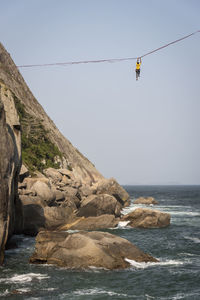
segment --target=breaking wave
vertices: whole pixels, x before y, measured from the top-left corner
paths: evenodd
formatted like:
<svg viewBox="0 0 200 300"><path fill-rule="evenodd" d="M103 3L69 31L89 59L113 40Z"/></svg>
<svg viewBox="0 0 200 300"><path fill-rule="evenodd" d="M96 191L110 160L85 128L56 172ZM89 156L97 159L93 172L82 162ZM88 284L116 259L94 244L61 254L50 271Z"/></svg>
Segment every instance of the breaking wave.
<svg viewBox="0 0 200 300"><path fill-rule="evenodd" d="M23 282L21 283L30 282L35 279L40 280L46 279L50 277L46 275L48 274L32 273L26 273L28 274L23 274L19 275L17 274L9 278L2 278L1 277L0 282L7 283L18 283Z"/></svg>
<svg viewBox="0 0 200 300"><path fill-rule="evenodd" d="M185 239L193 241L195 243L200 243L200 238L194 237L184 236Z"/></svg>
<svg viewBox="0 0 200 300"><path fill-rule="evenodd" d="M143 269L154 266L162 266L175 265L173 266L183 265L184 263L183 261L173 260L162 261L156 262L137 262L133 260L131 260L127 258L124 259L133 267L139 269Z"/></svg>

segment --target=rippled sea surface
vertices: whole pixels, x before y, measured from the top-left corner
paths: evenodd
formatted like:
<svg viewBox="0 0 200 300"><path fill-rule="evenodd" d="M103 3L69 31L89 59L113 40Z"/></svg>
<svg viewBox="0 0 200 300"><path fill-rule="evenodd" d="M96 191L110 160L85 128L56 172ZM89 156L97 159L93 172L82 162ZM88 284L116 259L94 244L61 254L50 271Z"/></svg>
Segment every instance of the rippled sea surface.
<svg viewBox="0 0 200 300"><path fill-rule="evenodd" d="M125 228L122 223L118 228L107 230L108 232L118 235L127 239L136 245L144 251L159 259L160 263L137 263L131 260L131 267L126 270L115 271L101 270L92 268L88 271L72 271L62 268L45 265L30 265L28 261L34 249L35 239L25 236L14 236L13 238L18 244L18 248L13 250L6 250L6 256L5 265L0 268L0 299L77 299L144 299L148 300L155 299L200 299L200 186L125 186L131 197L132 202L130 206L123 211L124 215L138 207L143 207L143 205L134 205L133 200L140 196L153 196L160 204L152 208L171 213L171 226L161 229L141 229Z"/></svg>

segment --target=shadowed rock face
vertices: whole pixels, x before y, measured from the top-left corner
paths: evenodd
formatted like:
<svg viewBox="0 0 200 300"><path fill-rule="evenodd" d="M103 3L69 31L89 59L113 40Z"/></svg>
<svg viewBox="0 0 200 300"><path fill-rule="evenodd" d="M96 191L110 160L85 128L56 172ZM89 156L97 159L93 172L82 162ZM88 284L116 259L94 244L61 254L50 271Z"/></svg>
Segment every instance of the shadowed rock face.
<svg viewBox="0 0 200 300"><path fill-rule="evenodd" d="M7 93L7 99L5 99L4 94L4 90L2 86L0 86L0 155L0 264L3 262L5 245L9 236L14 232L18 233L21 231L23 224L22 210L21 203L18 197L18 176L21 166L21 157L20 140L21 138L20 127L18 127L19 123L16 112L13 99Z"/></svg>
<svg viewBox="0 0 200 300"><path fill-rule="evenodd" d="M130 265L126 259L134 260L138 262L157 262L157 260L151 256L145 253L125 239L103 232L82 232L70 234L66 232L60 232L56 231L52 232L45 231L41 231L36 238L36 248L34 253L30 259L30 263L45 263L54 264L62 267L66 267L72 269L80 269L92 267L96 267L110 269L121 269L128 268Z"/></svg>

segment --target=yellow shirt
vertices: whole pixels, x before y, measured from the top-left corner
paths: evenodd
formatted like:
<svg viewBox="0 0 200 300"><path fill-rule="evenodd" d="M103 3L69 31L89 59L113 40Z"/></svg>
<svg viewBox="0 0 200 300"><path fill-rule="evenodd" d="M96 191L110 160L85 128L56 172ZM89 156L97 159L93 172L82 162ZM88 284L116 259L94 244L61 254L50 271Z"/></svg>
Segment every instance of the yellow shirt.
<svg viewBox="0 0 200 300"><path fill-rule="evenodd" d="M141 63L136 63L136 70L140 70Z"/></svg>

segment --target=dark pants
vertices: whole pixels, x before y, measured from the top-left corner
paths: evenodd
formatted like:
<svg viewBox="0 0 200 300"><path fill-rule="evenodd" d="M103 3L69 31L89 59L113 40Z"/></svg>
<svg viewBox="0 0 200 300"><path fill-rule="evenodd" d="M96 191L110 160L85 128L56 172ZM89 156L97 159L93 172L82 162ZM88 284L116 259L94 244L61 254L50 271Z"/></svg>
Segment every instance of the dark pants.
<svg viewBox="0 0 200 300"><path fill-rule="evenodd" d="M136 70L136 78L137 80L140 76L140 69L136 69L135 72Z"/></svg>

